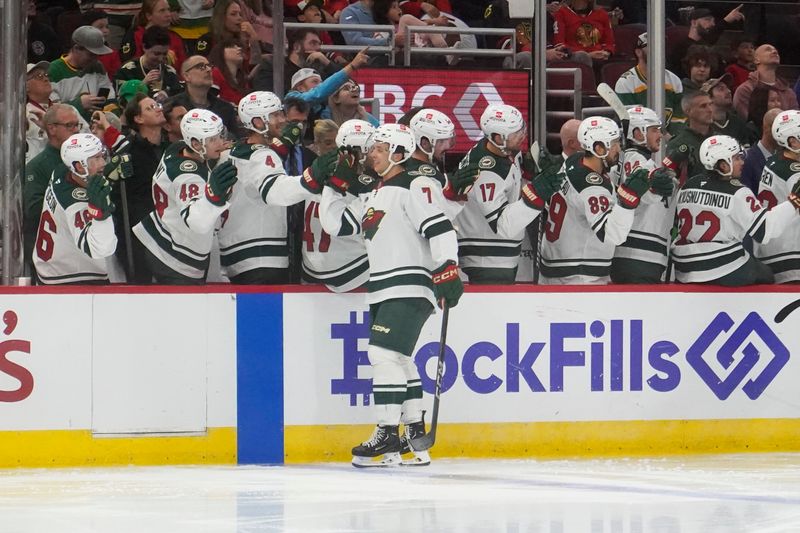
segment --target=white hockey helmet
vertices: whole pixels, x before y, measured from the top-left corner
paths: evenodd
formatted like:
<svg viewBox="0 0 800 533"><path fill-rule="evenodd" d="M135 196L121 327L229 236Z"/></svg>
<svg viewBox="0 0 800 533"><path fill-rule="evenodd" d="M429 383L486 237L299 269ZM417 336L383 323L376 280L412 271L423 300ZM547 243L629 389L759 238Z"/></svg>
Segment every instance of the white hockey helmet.
<svg viewBox="0 0 800 533"><path fill-rule="evenodd" d="M613 144L621 141L621 130L618 124L610 118L599 116L589 116L580 123L577 134L577 138L582 149L601 159L605 159ZM595 143L602 143L606 150L602 156L595 151Z"/></svg>
<svg viewBox="0 0 800 533"><path fill-rule="evenodd" d="M368 122L360 119L352 119L342 123L338 130L336 137L336 143L338 148L359 148L363 154L367 152L367 143L370 137L375 130L374 126Z"/></svg>
<svg viewBox="0 0 800 533"><path fill-rule="evenodd" d="M699 156L701 164L708 170L716 171L723 176L730 176L732 173L734 157L742 154L742 148L736 139L726 135L714 135L704 140L701 145L699 151ZM729 171L724 174L717 169L717 166L720 161L726 162L729 167Z"/></svg>
<svg viewBox="0 0 800 533"><path fill-rule="evenodd" d="M100 139L92 134L80 133L72 135L63 142L60 149L60 155L63 162L71 172L83 178L87 178L89 174L89 167L88 160L96 155L101 154L105 156L106 150ZM81 163L83 170L82 172L77 170L75 163Z"/></svg>
<svg viewBox="0 0 800 533"><path fill-rule="evenodd" d="M512 135L520 132L524 132L525 126L525 122L522 115L518 109L512 106L503 104L492 104L487 107L480 119L480 126L482 131L489 141L501 150L506 151L508 138ZM493 134L498 134L501 139L501 144L497 144L492 138Z"/></svg>
<svg viewBox="0 0 800 533"><path fill-rule="evenodd" d="M413 133L409 127L401 124L384 124L377 128L370 137L368 141L371 147L379 143L385 143L389 145L389 153L390 155L389 164L383 172L379 172L379 176L384 176L396 165L401 164L410 158L415 150L416 146ZM400 150L403 151L401 161L395 161L390 157Z"/></svg>
<svg viewBox="0 0 800 533"><path fill-rule="evenodd" d="M241 99L238 106L238 115L244 127L259 134L264 135L268 130L269 117L274 113L283 110L283 105L279 97L272 92L264 91L256 91L248 94ZM261 118L265 125L263 131L257 128L252 124L255 118Z"/></svg>
<svg viewBox="0 0 800 533"><path fill-rule="evenodd" d="M198 154L205 157L206 153L206 143L208 139L222 135L224 131L224 125L222 119L214 113L208 110L196 108L188 111L181 121L180 126L183 139L189 149L194 150L191 141L194 139L199 141L201 145L201 149Z"/></svg>
<svg viewBox="0 0 800 533"><path fill-rule="evenodd" d="M430 161L433 161L434 149L437 141L442 140L454 140L455 136L455 126L449 117L445 114L435 109L425 108L416 113L410 122L410 127L413 133L418 148L427 155ZM429 152L422 147L422 139L428 139L431 145L431 151Z"/></svg>
<svg viewBox="0 0 800 533"><path fill-rule="evenodd" d="M647 129L651 127L662 127L662 121L655 111L646 107L636 105L628 107L629 119L629 125L627 139L633 144L641 146L646 146L646 139ZM640 129L645 139L640 141L635 138L634 133L635 129Z"/></svg>
<svg viewBox="0 0 800 533"><path fill-rule="evenodd" d="M771 129L772 135L778 145L795 153L800 153L800 148L790 148L789 141L791 137L795 137L800 142L800 110L788 110L782 112L776 116Z"/></svg>

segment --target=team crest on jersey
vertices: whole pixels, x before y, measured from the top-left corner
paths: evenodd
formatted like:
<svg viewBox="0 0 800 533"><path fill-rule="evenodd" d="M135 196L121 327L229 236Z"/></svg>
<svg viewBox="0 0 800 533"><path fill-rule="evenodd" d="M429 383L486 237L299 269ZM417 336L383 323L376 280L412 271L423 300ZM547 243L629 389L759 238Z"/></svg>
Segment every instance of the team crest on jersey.
<svg viewBox="0 0 800 533"><path fill-rule="evenodd" d="M72 196L75 200L80 201L84 201L88 200L88 195L85 189L81 188L75 188L72 192Z"/></svg>
<svg viewBox="0 0 800 533"><path fill-rule="evenodd" d="M386 214L384 211L376 210L369 208L362 219L362 228L366 239L371 240L374 236L379 228L379 226Z"/></svg>
<svg viewBox="0 0 800 533"><path fill-rule="evenodd" d="M485 156L480 159L478 164L479 168L484 169L490 169L496 167L496 162L494 158L490 156Z"/></svg>
<svg viewBox="0 0 800 533"><path fill-rule="evenodd" d="M372 176L365 174L361 174L358 178L358 180L362 185L369 186L373 184L375 180Z"/></svg>
<svg viewBox="0 0 800 533"><path fill-rule="evenodd" d="M743 185L741 181L738 179L734 178L729 181L729 183L732 185L738 187L742 187Z"/></svg>
<svg viewBox="0 0 800 533"><path fill-rule="evenodd" d="M688 150L688 146L684 144L683 144L679 147L679 151L682 152L687 152Z"/></svg>
<svg viewBox="0 0 800 533"><path fill-rule="evenodd" d="M434 176L436 173L436 169L430 165L421 165L418 170L421 175L428 176Z"/></svg>
<svg viewBox="0 0 800 533"><path fill-rule="evenodd" d="M179 169L184 172L193 172L197 170L198 166L196 162L188 160L184 160L179 166Z"/></svg>
<svg viewBox="0 0 800 533"><path fill-rule="evenodd" d="M800 163L791 163L789 167L791 171L796 172L800 172Z"/></svg>
<svg viewBox="0 0 800 533"><path fill-rule="evenodd" d="M591 185L599 185L603 183L603 178L598 174L593 172L588 174L587 174L585 178L586 182Z"/></svg>

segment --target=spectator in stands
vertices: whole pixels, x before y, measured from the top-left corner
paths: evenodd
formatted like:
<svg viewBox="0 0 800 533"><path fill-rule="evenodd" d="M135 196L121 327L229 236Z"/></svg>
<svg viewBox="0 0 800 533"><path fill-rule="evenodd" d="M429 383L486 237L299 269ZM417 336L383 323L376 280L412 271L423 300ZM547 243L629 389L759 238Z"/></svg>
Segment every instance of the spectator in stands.
<svg viewBox="0 0 800 533"><path fill-rule="evenodd" d="M762 172L768 158L775 154L779 148L772 134L772 126L775 119L782 111L779 109L770 109L764 115L762 125L762 132L760 140L752 146L746 151L745 164L742 174L741 180L743 184L749 188L756 194L759 192L759 183Z"/></svg>
<svg viewBox="0 0 800 533"><path fill-rule="evenodd" d="M796 109L798 105L797 97L788 83L777 75L777 70L780 65L780 56L777 49L768 43L760 46L755 50L754 59L756 70L750 73L749 78L737 88L733 99L734 107L741 117L746 118L748 114L750 96L755 88L760 85L772 86L779 92L781 101L780 109Z"/></svg>
<svg viewBox="0 0 800 533"><path fill-rule="evenodd" d="M58 103L51 105L43 117L42 121L47 137L47 143L39 154L28 162L25 167L25 180L22 187L23 201L23 219L24 261L31 261L45 192L53 172L57 168L63 166L60 155L60 148L62 143L73 134L78 133L81 125L78 113L72 106Z"/></svg>
<svg viewBox="0 0 800 533"><path fill-rule="evenodd" d="M733 52L732 56L733 62L726 67L725 72L731 75L732 79L731 84L731 91L735 92L738 87L747 80L750 74L755 68L754 62L755 40L750 36L745 35L732 40L732 46Z"/></svg>
<svg viewBox="0 0 800 533"><path fill-rule="evenodd" d="M229 103L215 96L210 90L213 84L212 67L209 61L203 56L197 55L187 58L182 67L182 76L185 81L185 91L174 96L175 103L181 105L187 109L193 109L198 108L210 110L221 118L229 133L235 134L238 130L237 116L236 109Z"/></svg>
<svg viewBox="0 0 800 533"><path fill-rule="evenodd" d="M406 31L409 26L421 26L446 25L447 19L431 18L424 22L415 16L403 13L397 0L374 0L373 13L376 24L391 25L395 27L395 46L399 48L404 47ZM447 48L448 44L442 34L415 34L411 47L426 47ZM453 65L457 63L460 58L459 56L446 56L448 64ZM458 44L458 49L462 46Z"/></svg>
<svg viewBox="0 0 800 533"><path fill-rule="evenodd" d="M120 69L115 79L116 87L118 92L121 85L130 80L142 80L147 86L152 97L159 101L163 101L166 97L175 95L182 90L178 75L174 68L167 64L170 42L169 32L160 26L151 26L144 31L142 38L143 55L124 64Z"/></svg>
<svg viewBox="0 0 800 533"><path fill-rule="evenodd" d="M105 97L97 96L100 89L109 89L108 98L114 98L114 90L102 64L98 62L97 57L112 51L104 43L102 32L91 26L81 26L74 31L72 35L73 44L67 54L51 63L48 72L53 91L59 101L73 105L88 122L92 112L101 109L106 101Z"/></svg>
<svg viewBox="0 0 800 533"><path fill-rule="evenodd" d="M316 157L316 154L301 143L297 143L291 148L284 164L288 175L299 175L303 173L304 169L308 168ZM309 121L310 106L307 102L295 96L287 95L283 100L284 108L286 116L287 122L295 122L299 124L303 130L307 129L307 125Z"/></svg>
<svg viewBox="0 0 800 533"><path fill-rule="evenodd" d="M209 31L209 25L215 0L177 0L180 9L178 13L178 22L173 24L172 28L183 40L189 50L194 50L198 39Z"/></svg>
<svg viewBox="0 0 800 533"><path fill-rule="evenodd" d="M126 34L120 49L120 57L123 63L140 56L143 52L142 42L144 31L148 28L154 26L162 27L169 32L170 42L170 53L166 62L179 71L187 55L185 44L178 34L170 30L173 16L167 0L143 0L142 8L136 18L135 24Z"/></svg>
<svg viewBox="0 0 800 533"><path fill-rule="evenodd" d="M340 18L340 23L345 24L351 24L374 25L375 21L373 13L373 8L374 0L360 0L343 9ZM352 31L341 31L347 45L372 46L381 46L390 45L389 41L389 37L384 34L375 35L375 32Z"/></svg>
<svg viewBox="0 0 800 533"><path fill-rule="evenodd" d="M688 73L688 76L682 80L684 91L691 90L700 90L701 86L711 78L711 73L717 69L716 61L716 57L707 47L700 45L696 45L689 48L687 54L682 63L684 71Z"/></svg>
<svg viewBox="0 0 800 533"><path fill-rule="evenodd" d="M104 37L107 46L110 32L108 16L105 12L97 10L91 10L83 13L83 25L90 25L100 30ZM98 56L98 61L103 64L110 80L113 80L121 64L118 51L112 49L112 52Z"/></svg>
<svg viewBox="0 0 800 533"><path fill-rule="evenodd" d="M532 69L533 63L532 51L533 51L532 28L530 22L519 22L516 26L516 39L517 47L516 62L517 68ZM573 62L579 62L591 66L592 62L591 57L586 52L577 52L573 55L565 44L559 44L547 47L545 54L547 64L565 60ZM513 61L508 57L503 60L503 68L508 69L512 69ZM508 49L511 45L511 39L510 37L500 44L500 49Z"/></svg>
<svg viewBox="0 0 800 533"><path fill-rule="evenodd" d="M29 0L27 14L27 61L34 64L43 61L52 61L58 58L62 50L61 40L54 30L50 25L43 22L37 17L36 4L36 0Z"/></svg>
<svg viewBox="0 0 800 533"><path fill-rule="evenodd" d="M126 188L127 206L123 206L118 183L112 184L112 199L117 208L114 214L115 232L118 236L127 235L129 239L131 229L150 213L154 207L152 193L152 180L164 152L169 144L163 129L167 122L160 104L145 94L138 93L132 98L125 109L125 121L130 129L128 137L131 159L133 166L133 175L125 180ZM147 284L151 282L152 276L146 262L144 248L138 239L131 239L134 272L127 272L128 283ZM125 246L119 245L116 250L122 264L127 266ZM129 227L124 229L123 208L127 208Z"/></svg>
<svg viewBox="0 0 800 533"><path fill-rule="evenodd" d="M639 37L634 51L637 58L637 65L622 74L616 83L614 89L624 104L646 106L648 97L647 82L647 50L648 44L647 33L643 33ZM681 96L683 92L682 82L673 72L666 70L664 74L666 98L664 111L665 119L665 124L672 134L676 133L685 120L681 105Z"/></svg>
<svg viewBox="0 0 800 533"><path fill-rule="evenodd" d="M48 137L43 119L46 112L53 103L50 99L52 88L47 73L49 66L49 62L43 61L36 64L27 64L26 91L26 113L27 121L26 140L27 144L26 157L26 163L44 150L48 143ZM89 132L88 124L79 116L79 131Z"/></svg>
<svg viewBox="0 0 800 533"><path fill-rule="evenodd" d="M569 0L560 7L553 15L555 20L554 29L554 44L565 44L573 55L578 52L587 52L594 62L607 60L615 51L615 41L608 14L605 9L595 6L594 0Z"/></svg>
<svg viewBox="0 0 800 533"><path fill-rule="evenodd" d="M739 5L728 13L721 22L717 24L712 12L705 8L697 8L692 11L690 17L690 27L687 37L683 40L671 45L671 51L667 51L666 64L667 68L682 77L686 77L689 73L683 68L682 59L687 56L688 49L693 45L713 46L717 41L724 30L729 29L736 23L744 20L744 16L741 12L742 5Z"/></svg>
<svg viewBox="0 0 800 533"><path fill-rule="evenodd" d="M681 101L682 108L687 118L685 127L667 143L663 165L675 172L679 179L680 184L684 184L687 179L705 171L700 159L699 148L703 141L711 135L711 128L713 121L713 109L710 96L704 92L692 91L683 94Z"/></svg>
<svg viewBox="0 0 800 533"><path fill-rule="evenodd" d="M108 12L109 32L107 39L110 48L114 50L119 50L122 44L124 37L128 31L133 25L136 17L142 9L144 3L140 0L94 0L91 3L95 9Z"/></svg>
<svg viewBox="0 0 800 533"><path fill-rule="evenodd" d="M297 4L298 14L298 21L310 24L320 24L326 21L323 9L323 4L322 0L302 0ZM323 45L333 45L334 41L330 34L326 31L316 30ZM334 54L335 61L346 63L345 58L339 54Z"/></svg>
<svg viewBox="0 0 800 533"><path fill-rule="evenodd" d="M222 41L216 44L209 54L208 58L213 67L212 72L213 83L219 88L219 97L237 107L239 102L250 90L250 82L248 74L243 69L244 56L239 42L231 39Z"/></svg>
<svg viewBox="0 0 800 533"><path fill-rule="evenodd" d="M167 100L163 103L162 110L166 121L163 128L169 143L177 142L182 140L182 133L180 129L180 124L182 119L189 110L173 98Z"/></svg>
<svg viewBox="0 0 800 533"><path fill-rule="evenodd" d="M332 119L334 123L340 126L349 119L359 119L364 120L376 127L379 126L379 121L367 111L360 103L360 86L352 80L348 80L333 93L328 99L328 105L322 111L320 116L324 119Z"/></svg>
<svg viewBox="0 0 800 533"><path fill-rule="evenodd" d="M572 155L582 150L577 135L581 121L577 119L568 119L562 126L559 132L562 150L560 155L562 164Z"/></svg>
<svg viewBox="0 0 800 533"><path fill-rule="evenodd" d="M198 39L196 47L196 54L207 55L217 42L235 40L239 42L244 52L245 69L249 71L252 64L258 64L261 59L262 51L258 34L251 20L246 19L244 15L246 7L243 1L237 0L218 0L215 4L210 24L210 31Z"/></svg>
<svg viewBox="0 0 800 533"><path fill-rule="evenodd" d="M748 148L758 137L755 130L749 127L745 121L732 109L732 94L728 85L731 81L731 76L726 73L722 77L710 79L701 86L700 90L710 96L713 112L712 134L718 134L727 135L738 140L743 148Z"/></svg>
<svg viewBox="0 0 800 533"><path fill-rule="evenodd" d="M337 149L336 136L340 125L329 119L316 120L313 130L314 140L314 144L310 147L317 155L321 155Z"/></svg>
<svg viewBox="0 0 800 533"><path fill-rule="evenodd" d="M326 57L320 50L322 42L319 34L316 30L305 28L288 33L288 48L284 66L284 91L291 89L291 78L302 68L314 68L325 79L339 69L338 65ZM253 76L252 86L253 90L274 92L273 66L271 59L262 61Z"/></svg>
<svg viewBox="0 0 800 533"><path fill-rule="evenodd" d="M143 80L132 79L124 82L119 88L116 105L106 106L106 112L110 111L114 115L124 121L124 111L128 104L137 94L150 95L150 90Z"/></svg>
<svg viewBox="0 0 800 533"><path fill-rule="evenodd" d="M748 104L748 112L747 121L749 125L756 133L756 137L761 135L760 127L763 121L763 117L769 109L783 109L782 105L780 93L775 86L760 85L755 88L751 94Z"/></svg>

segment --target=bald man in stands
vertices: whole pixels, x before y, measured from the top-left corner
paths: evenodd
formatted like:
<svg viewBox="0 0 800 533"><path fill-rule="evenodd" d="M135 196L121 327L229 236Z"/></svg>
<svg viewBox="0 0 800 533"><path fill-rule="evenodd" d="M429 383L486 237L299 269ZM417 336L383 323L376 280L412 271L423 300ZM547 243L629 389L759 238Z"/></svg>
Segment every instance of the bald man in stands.
<svg viewBox="0 0 800 533"><path fill-rule="evenodd" d="M740 181L757 195L759 191L759 184L762 172L768 158L772 156L779 148L772 135L772 126L775 119L782 111L781 109L770 109L764 114L762 125L762 135L760 140L749 148L746 152L745 162Z"/></svg>
<svg viewBox="0 0 800 533"><path fill-rule="evenodd" d="M570 119L563 124L560 130L560 137L562 148L562 152L561 156L564 161L570 156L581 150L580 145L577 138L577 134L581 121L576 119Z"/></svg>

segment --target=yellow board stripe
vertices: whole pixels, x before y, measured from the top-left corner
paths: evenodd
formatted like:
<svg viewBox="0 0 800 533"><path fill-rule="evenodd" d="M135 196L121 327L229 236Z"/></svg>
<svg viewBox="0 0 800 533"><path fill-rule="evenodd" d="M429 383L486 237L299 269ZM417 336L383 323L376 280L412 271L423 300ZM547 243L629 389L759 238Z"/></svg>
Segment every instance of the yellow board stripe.
<svg viewBox="0 0 800 533"><path fill-rule="evenodd" d="M433 455L440 458L469 457L478 458L579 457L754 452L777 452L800 451L800 419L737 419L733 420L695 420L513 423L477 424L440 424ZM285 426L285 463L303 463L327 461L349 461L351 448L369 437L374 425L328 425L324 426Z"/></svg>
<svg viewBox="0 0 800 533"><path fill-rule="evenodd" d="M88 430L40 431L0 431L0 467L48 467L81 466L144 465L209 464L235 464L237 447L236 428L209 428L205 435L165 436L95 437Z"/></svg>

